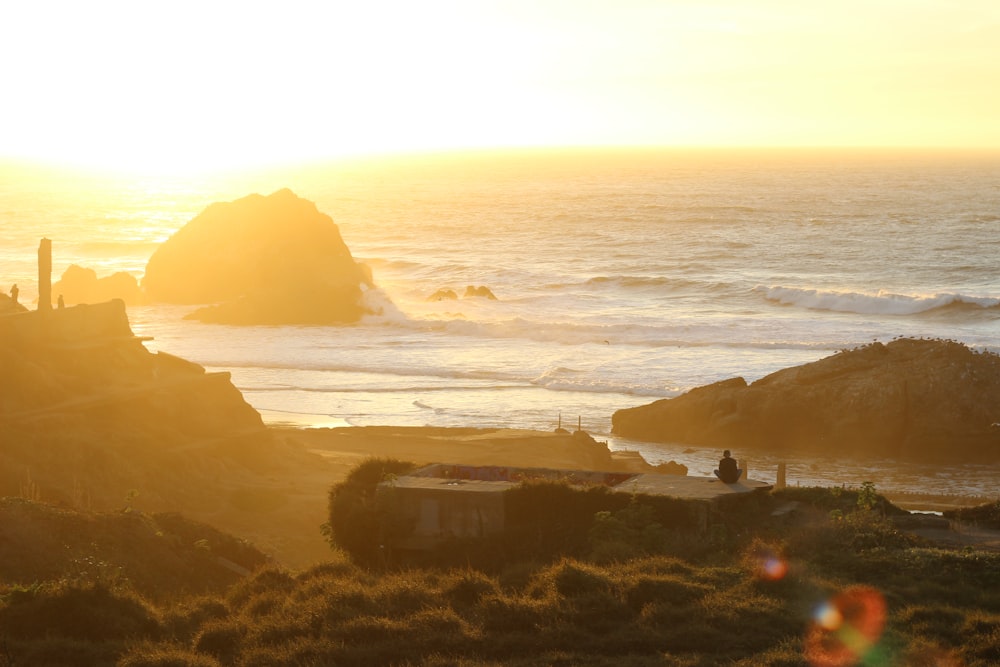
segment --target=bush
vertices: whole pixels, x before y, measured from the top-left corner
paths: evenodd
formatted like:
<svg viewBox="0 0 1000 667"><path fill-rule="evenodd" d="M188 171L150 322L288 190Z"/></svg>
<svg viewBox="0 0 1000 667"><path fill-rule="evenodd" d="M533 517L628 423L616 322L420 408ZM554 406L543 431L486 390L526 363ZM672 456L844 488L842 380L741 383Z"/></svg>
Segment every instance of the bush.
<svg viewBox="0 0 1000 667"><path fill-rule="evenodd" d="M243 641L247 634L247 628L242 623L225 619L218 619L207 622L195 638L194 647L199 653L208 654L226 663L230 662L239 654Z"/></svg>
<svg viewBox="0 0 1000 667"><path fill-rule="evenodd" d="M211 657L192 652L181 647L161 646L145 644L133 648L126 652L118 662L116 667L220 667L220 663Z"/></svg>
<svg viewBox="0 0 1000 667"><path fill-rule="evenodd" d="M475 606L486 596L499 594L499 587L495 581L484 574L474 570L468 569L458 573L444 583L443 589L444 597L454 606Z"/></svg>
<svg viewBox="0 0 1000 667"><path fill-rule="evenodd" d="M657 575L642 575L634 578L625 585L624 595L628 606L637 612L641 611L645 605L653 602L677 605L686 605L698 600L707 594L711 589L706 586L688 581L681 577Z"/></svg>
<svg viewBox="0 0 1000 667"><path fill-rule="evenodd" d="M182 602L177 604L164 615L163 624L168 635L176 639L185 641L191 639L204 624L211 620L226 618L230 612L227 606L222 600L209 597L199 597L192 600Z"/></svg>
<svg viewBox="0 0 1000 667"><path fill-rule="evenodd" d="M411 472L415 468L414 464L393 459L371 458L361 463L349 473L346 479L331 488L328 497L328 523L323 527L331 546L343 549L355 563L369 567L385 566L384 545L392 533L399 528L393 522L399 513L391 513L377 493L378 484L393 477Z"/></svg>
<svg viewBox="0 0 1000 667"><path fill-rule="evenodd" d="M955 519L959 521L994 529L1000 529L1000 500L974 507L961 508L944 512L943 515L948 518Z"/></svg>
<svg viewBox="0 0 1000 667"><path fill-rule="evenodd" d="M664 551L668 542L668 537L663 525L656 521L652 506L641 504L633 497L628 506L615 512L603 511L597 513L588 534L591 550L591 559L600 562L609 562L622 561L641 556L658 554Z"/></svg>
<svg viewBox="0 0 1000 667"><path fill-rule="evenodd" d="M60 586L39 590L34 596L23 596L0 609L0 632L13 638L35 638L55 636L96 642L132 638L153 638L160 635L161 626L154 612L140 599L130 594L112 591L100 585Z"/></svg>
<svg viewBox="0 0 1000 667"><path fill-rule="evenodd" d="M241 607L260 595L267 595L271 597L279 593L289 593L295 586L295 578L286 571L276 567L270 567L258 571L253 575L233 586L228 593L228 601L234 607Z"/></svg>

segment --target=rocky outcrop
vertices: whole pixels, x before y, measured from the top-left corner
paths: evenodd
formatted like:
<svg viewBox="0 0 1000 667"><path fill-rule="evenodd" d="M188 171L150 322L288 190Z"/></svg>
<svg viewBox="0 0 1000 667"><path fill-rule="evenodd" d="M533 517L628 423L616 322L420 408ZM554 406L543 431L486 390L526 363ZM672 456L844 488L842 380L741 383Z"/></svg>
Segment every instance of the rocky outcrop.
<svg viewBox="0 0 1000 667"><path fill-rule="evenodd" d="M962 344L948 341L901 339L885 344L877 342L805 365L778 371L749 385L740 377L691 390L681 396L615 412L612 421L614 434L647 441L689 443L724 448L892 458L901 461L994 462L1000 459L1000 355L974 352Z"/></svg>
<svg viewBox="0 0 1000 667"><path fill-rule="evenodd" d="M136 508L154 511L181 511L203 517L219 517L226 506L227 491L219 480L226 478L258 485L294 455L271 437L260 416L246 401L225 372L209 372L199 365L165 353L153 353L132 333L122 301L0 316L0 476L0 496L15 496L101 511L119 509L137 493Z"/></svg>
<svg viewBox="0 0 1000 667"><path fill-rule="evenodd" d="M363 290L371 285L371 277L365 267L356 263L331 217L317 210L316 205L285 188L268 196L254 194L232 202L212 204L161 245L149 259L142 285L149 300L183 304L216 304L196 311L192 317L206 321L242 324L329 324L357 321L366 311L362 303Z"/></svg>
<svg viewBox="0 0 1000 667"><path fill-rule="evenodd" d="M92 431L106 428L118 433L154 432L166 440L219 437L241 432L265 430L260 415L243 398L226 373L209 373L201 366L162 352L154 355L131 330L122 300L103 303L23 313L0 318L0 366L4 380L0 385L0 428L42 431L36 438L77 423Z"/></svg>
<svg viewBox="0 0 1000 667"><path fill-rule="evenodd" d="M65 305L100 303L119 298L128 305L136 305L142 303L142 295L137 279L127 272L117 272L109 276L98 278L95 270L74 265L68 267L60 279L52 287L52 294L61 296Z"/></svg>
<svg viewBox="0 0 1000 667"><path fill-rule="evenodd" d="M428 301L458 300L458 296L455 291L447 288L437 289L437 291L426 299Z"/></svg>
<svg viewBox="0 0 1000 667"><path fill-rule="evenodd" d="M23 305L4 294L0 294L0 315L12 314L17 313L27 312L27 308Z"/></svg>
<svg viewBox="0 0 1000 667"><path fill-rule="evenodd" d="M483 286L473 286L471 285L466 288L463 298L476 297L486 298L490 300L496 300L497 298L489 287Z"/></svg>
<svg viewBox="0 0 1000 667"><path fill-rule="evenodd" d="M476 286L470 285L466 287L463 298L485 298L489 300L497 300L497 298L490 288L485 286ZM453 290L449 288L441 288L427 298L427 301L433 301L456 300L459 298L457 293Z"/></svg>

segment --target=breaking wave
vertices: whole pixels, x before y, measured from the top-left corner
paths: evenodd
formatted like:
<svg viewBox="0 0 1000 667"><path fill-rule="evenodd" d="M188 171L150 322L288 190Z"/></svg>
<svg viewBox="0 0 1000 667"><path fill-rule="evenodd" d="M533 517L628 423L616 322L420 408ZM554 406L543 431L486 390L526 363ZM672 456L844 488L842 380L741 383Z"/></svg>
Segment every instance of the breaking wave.
<svg viewBox="0 0 1000 667"><path fill-rule="evenodd" d="M784 305L810 309L867 315L915 315L943 309L960 307L978 310L1000 308L1000 298L950 293L943 293L926 296L897 294L882 291L872 294L775 286L769 287L757 286L754 291L762 293L767 300Z"/></svg>

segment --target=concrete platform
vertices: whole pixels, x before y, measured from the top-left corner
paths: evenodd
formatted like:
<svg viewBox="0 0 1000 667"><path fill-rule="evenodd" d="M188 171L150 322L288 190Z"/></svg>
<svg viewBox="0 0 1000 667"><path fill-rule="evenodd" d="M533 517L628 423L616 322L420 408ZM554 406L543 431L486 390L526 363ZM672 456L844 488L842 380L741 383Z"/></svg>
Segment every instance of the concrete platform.
<svg viewBox="0 0 1000 667"><path fill-rule="evenodd" d="M768 490L772 488L772 484L750 479L740 479L737 483L727 484L715 477L704 477L643 473L613 487L616 492L664 496L693 500L713 500L722 496Z"/></svg>
<svg viewBox="0 0 1000 667"><path fill-rule="evenodd" d="M602 484L615 492L708 501L724 496L772 489L772 484L750 479L741 479L737 483L727 484L715 477L686 476L652 473L611 473L487 466L471 466L447 464L431 464L409 475L401 476L390 482L383 482L380 486L394 486L401 489L415 489L472 493L498 493L516 486L524 479L553 479L581 485Z"/></svg>

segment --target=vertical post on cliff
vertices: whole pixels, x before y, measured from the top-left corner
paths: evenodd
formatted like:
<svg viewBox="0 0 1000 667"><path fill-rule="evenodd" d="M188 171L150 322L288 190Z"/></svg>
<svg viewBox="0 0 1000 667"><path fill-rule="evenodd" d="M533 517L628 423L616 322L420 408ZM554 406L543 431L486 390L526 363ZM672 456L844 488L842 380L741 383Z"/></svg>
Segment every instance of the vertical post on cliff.
<svg viewBox="0 0 1000 667"><path fill-rule="evenodd" d="M783 462L778 464L776 481L775 488L777 490L784 489L786 486L786 464Z"/></svg>
<svg viewBox="0 0 1000 667"><path fill-rule="evenodd" d="M39 291L38 306L38 311L50 311L52 303L51 296L52 289L51 280L52 261L51 250L51 240L46 238L42 238L38 250L38 270L39 274L38 287Z"/></svg>
<svg viewBox="0 0 1000 667"><path fill-rule="evenodd" d="M748 461L745 459L740 459L739 466L742 471L740 479L748 479L749 475L748 474Z"/></svg>

